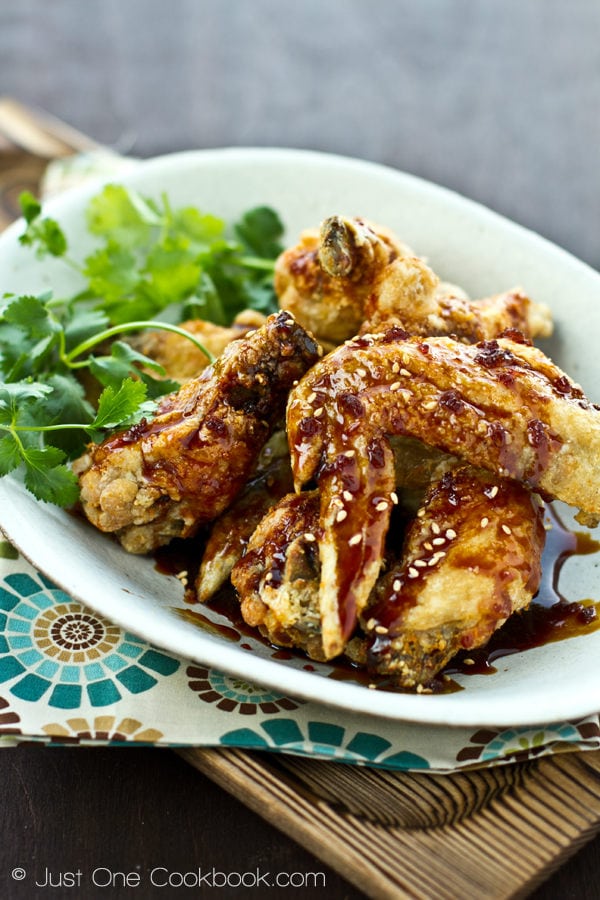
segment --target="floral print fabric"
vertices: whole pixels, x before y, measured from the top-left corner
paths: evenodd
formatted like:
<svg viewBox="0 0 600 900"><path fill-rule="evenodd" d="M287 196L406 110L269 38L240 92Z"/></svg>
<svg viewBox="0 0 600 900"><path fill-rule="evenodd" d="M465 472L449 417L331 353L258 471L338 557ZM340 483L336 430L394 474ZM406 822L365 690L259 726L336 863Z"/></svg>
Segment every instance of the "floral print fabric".
<svg viewBox="0 0 600 900"><path fill-rule="evenodd" d="M350 715L253 685L242 679L166 653L82 606L37 572L5 542L0 553L0 747L26 740L57 744L151 745L162 746L233 746L333 760L397 770L427 770L439 772L519 761L559 751L600 748L600 722L597 717L527 729L448 729L381 720L362 715Z"/></svg>

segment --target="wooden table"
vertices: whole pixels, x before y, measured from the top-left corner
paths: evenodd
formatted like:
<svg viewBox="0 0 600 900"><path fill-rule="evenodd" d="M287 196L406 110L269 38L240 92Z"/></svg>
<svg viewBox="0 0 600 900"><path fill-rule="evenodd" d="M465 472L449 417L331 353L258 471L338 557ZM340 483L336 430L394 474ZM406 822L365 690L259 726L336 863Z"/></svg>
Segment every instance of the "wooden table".
<svg viewBox="0 0 600 900"><path fill-rule="evenodd" d="M600 143L600 8L590 0L509 0L481 5L467 0L430 0L426 5L404 0L305 0L289 6L276 0L224 3L219 0L86 0L24 0L0 6L0 91L55 114L98 141L142 157L179 149L233 145L282 145L320 149L384 162L461 191L547 236L593 265L600 266L600 167L597 150ZM136 874L157 865L182 873L201 865L226 871L325 872L326 888L297 889L295 896L353 900L364 895L169 751L141 749L44 749L28 746L0 753L0 897L44 896L9 877L13 867L75 871L104 867L113 872L134 873L128 889L80 891L79 896L131 896ZM535 893L537 900L598 898L600 841L598 837ZM262 890L222 890L219 896L262 896ZM180 896L182 890L157 889L142 896ZM51 896L77 896L77 890L64 888Z"/></svg>

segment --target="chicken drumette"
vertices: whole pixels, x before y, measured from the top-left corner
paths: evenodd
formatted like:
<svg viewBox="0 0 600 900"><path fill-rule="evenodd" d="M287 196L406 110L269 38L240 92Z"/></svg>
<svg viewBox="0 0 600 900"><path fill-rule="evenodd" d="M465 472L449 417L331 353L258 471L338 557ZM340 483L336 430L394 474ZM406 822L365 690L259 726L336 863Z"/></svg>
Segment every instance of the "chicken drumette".
<svg viewBox="0 0 600 900"><path fill-rule="evenodd" d="M102 531L115 533L128 552L146 553L176 537L190 537L201 525L219 516L242 489L254 470L259 451L282 415L290 387L318 358L320 349L313 338L286 311L270 317L265 325L245 339L232 342L218 360L198 378L188 382L177 392L161 400L156 417L146 420L90 449L79 465L82 507L89 520Z"/></svg>

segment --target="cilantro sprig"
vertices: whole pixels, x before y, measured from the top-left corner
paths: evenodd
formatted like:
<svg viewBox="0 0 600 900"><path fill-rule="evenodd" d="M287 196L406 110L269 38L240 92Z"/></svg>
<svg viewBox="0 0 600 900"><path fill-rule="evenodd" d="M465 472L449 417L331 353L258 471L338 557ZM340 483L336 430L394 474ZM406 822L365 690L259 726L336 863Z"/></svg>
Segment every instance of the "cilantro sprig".
<svg viewBox="0 0 600 900"><path fill-rule="evenodd" d="M168 378L162 367L120 338L129 333L156 327L175 332L194 342L211 360L210 354L196 338L177 324L189 318L201 318L226 326L246 307L268 313L277 308L272 281L275 257L280 253L283 228L276 212L265 206L248 211L230 230L221 219L190 206L174 210L166 196L153 200L120 185L109 185L88 204L86 216L88 230L98 241L96 248L81 261L71 257L68 237L58 222L44 215L40 202L27 191L19 198L26 225L19 242L33 250L37 258L54 257L78 272L83 287L71 297L55 297L51 294L7 296L0 300L0 477L20 469L26 486L39 500L70 507L78 497L77 480L68 464L91 441L101 440L109 430L127 426L149 412L156 398L180 386Z"/></svg>

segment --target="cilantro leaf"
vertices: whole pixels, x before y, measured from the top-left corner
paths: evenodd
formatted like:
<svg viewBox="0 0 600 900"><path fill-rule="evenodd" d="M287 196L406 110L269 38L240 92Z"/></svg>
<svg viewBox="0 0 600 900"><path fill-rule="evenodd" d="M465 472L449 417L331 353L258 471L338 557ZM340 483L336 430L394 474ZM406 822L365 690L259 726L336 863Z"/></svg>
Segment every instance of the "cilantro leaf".
<svg viewBox="0 0 600 900"><path fill-rule="evenodd" d="M114 184L109 184L90 202L87 212L87 222L89 231L93 234L109 238L110 242L125 248L133 248L148 241L152 227L160 226L160 218L147 201L133 190Z"/></svg>
<svg viewBox="0 0 600 900"><path fill-rule="evenodd" d="M20 449L13 436L10 434L0 438L0 476L4 476L19 466L22 460Z"/></svg>
<svg viewBox="0 0 600 900"><path fill-rule="evenodd" d="M27 450L24 460L26 469L24 481L27 488L37 499L66 507L74 504L78 498L78 484L76 475L66 466L61 464L65 454L59 448L49 447Z"/></svg>
<svg viewBox="0 0 600 900"><path fill-rule="evenodd" d="M134 374L146 384L148 395L151 399L156 399L164 394L177 390L180 386L178 382L164 378L154 378L150 372L156 372L160 377L165 375L164 367L145 355L137 351L128 344L121 341L116 341L111 345L111 356L95 357L90 358L90 370L102 385L113 387L116 391L125 379L130 378Z"/></svg>
<svg viewBox="0 0 600 900"><path fill-rule="evenodd" d="M132 417L137 411L146 398L147 390L146 386L143 382L130 379L125 379L117 391L111 386L106 387L100 396L96 416L91 424L87 427L87 431L99 431L103 429L116 428Z"/></svg>
<svg viewBox="0 0 600 900"><path fill-rule="evenodd" d="M121 304L134 290L139 280L138 266L134 254L115 239L110 238L107 242L105 247L87 257L84 273L89 283L89 288L93 296L102 298L106 307L115 302Z"/></svg>
<svg viewBox="0 0 600 900"><path fill-rule="evenodd" d="M41 212L41 205L30 192L24 192L18 197L27 226L19 240L21 244L34 247L38 256L42 257L48 254L57 257L63 256L68 248L66 236L57 222L50 218L40 218Z"/></svg>
<svg viewBox="0 0 600 900"><path fill-rule="evenodd" d="M261 206L247 211L234 226L235 233L246 246L257 256L273 259L282 252L283 247L280 241L284 232L284 227L278 215L271 207Z"/></svg>

